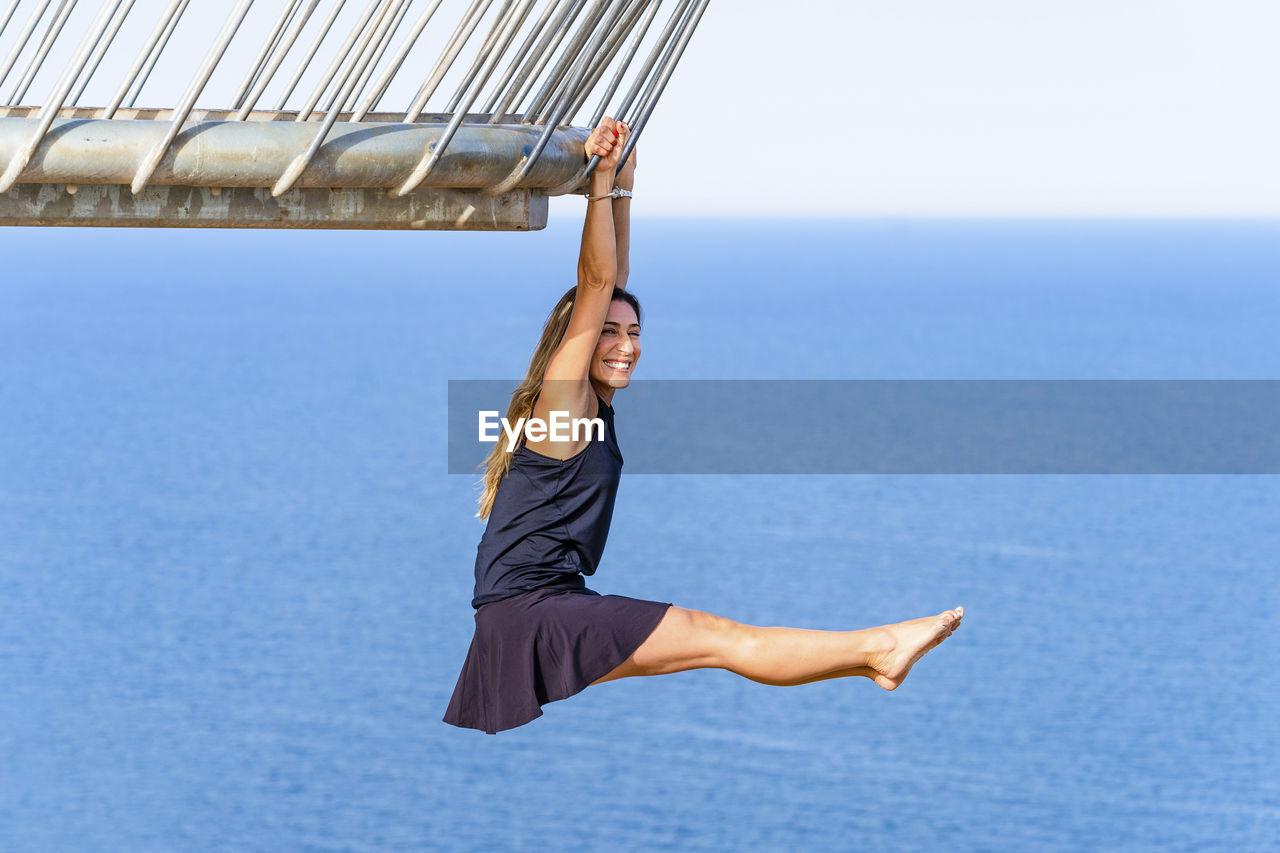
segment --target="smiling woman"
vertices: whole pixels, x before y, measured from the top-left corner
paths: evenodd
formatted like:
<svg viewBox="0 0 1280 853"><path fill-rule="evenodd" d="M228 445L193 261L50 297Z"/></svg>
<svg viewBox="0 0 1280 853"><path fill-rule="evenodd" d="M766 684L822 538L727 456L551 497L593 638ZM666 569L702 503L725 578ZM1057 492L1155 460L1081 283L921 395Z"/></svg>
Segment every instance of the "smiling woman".
<svg viewBox="0 0 1280 853"><path fill-rule="evenodd" d="M635 167L635 153L618 169L630 129L606 116L585 143L586 156L600 156L599 166L591 175L576 286L564 295L548 317L525 378L513 394L505 423L601 420L602 433L555 437L543 430L494 447L487 460L478 516L488 520L475 562L475 633L444 721L493 733L525 724L540 715L543 704L571 696L590 685L620 678L718 666L764 684L791 685L853 675L865 676L889 691L899 686L917 660L951 634L963 616L962 607L918 620L859 631L827 631L756 627L666 603L597 593L586 587L584 576L594 575L606 543L623 463L614 428L613 395L628 386L639 358L642 312L638 300L626 290L630 197Z"/></svg>

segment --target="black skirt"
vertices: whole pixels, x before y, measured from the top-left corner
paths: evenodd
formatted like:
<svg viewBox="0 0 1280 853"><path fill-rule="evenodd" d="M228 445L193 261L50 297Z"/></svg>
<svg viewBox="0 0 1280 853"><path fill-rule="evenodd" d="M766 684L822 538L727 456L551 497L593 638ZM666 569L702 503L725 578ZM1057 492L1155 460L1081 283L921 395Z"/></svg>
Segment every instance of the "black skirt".
<svg viewBox="0 0 1280 853"><path fill-rule="evenodd" d="M539 589L481 606L475 613L475 634L443 721L456 726L477 729L492 734L528 723L542 714L541 705L574 695L624 662L652 633L671 604L580 590Z"/></svg>

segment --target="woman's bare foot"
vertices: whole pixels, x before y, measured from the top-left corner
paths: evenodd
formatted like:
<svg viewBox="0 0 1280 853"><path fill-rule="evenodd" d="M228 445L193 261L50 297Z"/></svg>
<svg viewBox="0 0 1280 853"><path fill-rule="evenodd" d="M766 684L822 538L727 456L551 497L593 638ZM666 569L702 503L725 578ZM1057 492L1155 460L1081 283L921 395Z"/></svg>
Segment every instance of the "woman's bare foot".
<svg viewBox="0 0 1280 853"><path fill-rule="evenodd" d="M872 677L876 684L887 690L893 691L904 681L914 664L925 654L946 639L959 625L963 617L963 606L933 616L880 627L888 639L886 650L871 657L870 664L875 673Z"/></svg>

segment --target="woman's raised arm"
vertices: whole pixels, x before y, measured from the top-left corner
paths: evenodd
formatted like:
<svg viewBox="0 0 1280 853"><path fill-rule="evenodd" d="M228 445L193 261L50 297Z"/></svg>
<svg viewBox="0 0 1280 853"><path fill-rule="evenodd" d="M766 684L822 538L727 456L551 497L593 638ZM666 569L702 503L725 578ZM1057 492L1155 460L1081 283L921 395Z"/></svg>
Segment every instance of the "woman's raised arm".
<svg viewBox="0 0 1280 853"><path fill-rule="evenodd" d="M590 178L587 206L578 265L577 294L565 337L550 360L544 379L544 401L540 399L539 404L568 411L579 417L590 409L589 373L591 360L608 312L613 290L618 281L618 240L614 219L614 201L610 198L620 157L630 132L625 124L605 117L585 143L586 156L600 155L600 162Z"/></svg>

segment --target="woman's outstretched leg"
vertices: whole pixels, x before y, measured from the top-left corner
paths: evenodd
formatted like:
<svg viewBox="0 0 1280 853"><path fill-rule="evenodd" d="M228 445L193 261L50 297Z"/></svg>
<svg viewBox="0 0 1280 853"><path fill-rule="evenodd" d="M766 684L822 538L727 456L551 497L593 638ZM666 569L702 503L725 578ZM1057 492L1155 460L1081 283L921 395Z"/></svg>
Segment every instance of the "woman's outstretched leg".
<svg viewBox="0 0 1280 853"><path fill-rule="evenodd" d="M672 606L652 634L629 659L596 683L632 676L668 674L698 668L719 667L759 682L774 685L797 685L825 679L861 675L890 691L899 686L917 660L953 633L963 617L963 607L934 616L857 631L828 631L747 625L699 611Z"/></svg>

